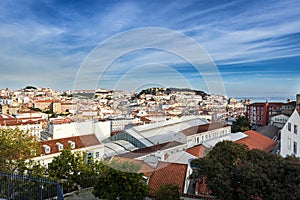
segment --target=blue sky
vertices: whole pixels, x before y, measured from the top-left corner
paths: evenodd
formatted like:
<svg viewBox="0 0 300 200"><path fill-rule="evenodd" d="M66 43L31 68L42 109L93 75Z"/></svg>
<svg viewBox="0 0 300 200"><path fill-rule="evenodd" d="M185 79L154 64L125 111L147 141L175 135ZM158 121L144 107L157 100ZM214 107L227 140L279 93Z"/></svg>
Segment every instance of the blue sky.
<svg viewBox="0 0 300 200"><path fill-rule="evenodd" d="M213 60L220 72L228 96L292 96L296 93L300 93L300 0L277 1L265 0L213 1L199 0L177 1L173 0L157 1L153 0L119 1L96 1L87 0L83 1L39 0L34 1L24 0L0 1L0 88L18 89L28 85L32 85L57 89L72 89L79 69L87 59L91 51L103 41L112 36L132 29L146 27L160 27L177 31L190 37L203 47ZM159 49L135 51L125 55L116 60L97 87L106 87L132 90L153 84L155 85L183 87L191 86L196 89L208 90L205 83L189 63L185 63L176 56ZM178 77L183 77L181 81L176 81Z"/></svg>

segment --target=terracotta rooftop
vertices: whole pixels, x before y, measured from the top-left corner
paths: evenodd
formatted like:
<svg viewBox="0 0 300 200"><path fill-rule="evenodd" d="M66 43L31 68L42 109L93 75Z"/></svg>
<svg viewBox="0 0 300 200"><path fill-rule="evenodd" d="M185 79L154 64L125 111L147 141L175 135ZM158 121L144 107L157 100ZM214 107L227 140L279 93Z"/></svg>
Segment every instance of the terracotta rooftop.
<svg viewBox="0 0 300 200"><path fill-rule="evenodd" d="M206 132L208 131L217 129L225 127L225 125L221 122L217 122L213 123L207 124L196 126L194 126L190 128L183 130L182 132L187 136L193 135L199 133Z"/></svg>
<svg viewBox="0 0 300 200"><path fill-rule="evenodd" d="M54 119L49 122L52 124L63 124L67 123L74 122L74 120L72 120L69 118L64 118L60 119Z"/></svg>
<svg viewBox="0 0 300 200"><path fill-rule="evenodd" d="M160 150L163 150L177 146L182 145L182 143L175 141L170 141L172 142L168 142L156 145L153 146L140 149L130 152L124 154L118 155L119 157L130 158L135 158L143 156L149 154L154 153Z"/></svg>
<svg viewBox="0 0 300 200"><path fill-rule="evenodd" d="M3 118L5 119L1 118L0 119L0 126L16 126L32 124L41 124L39 123L43 122L47 121L41 118Z"/></svg>
<svg viewBox="0 0 300 200"><path fill-rule="evenodd" d="M141 118L140 116L140 120L143 122L149 122L150 124L151 120L147 118L142 116Z"/></svg>
<svg viewBox="0 0 300 200"><path fill-rule="evenodd" d="M35 103L52 103L52 100L36 100Z"/></svg>
<svg viewBox="0 0 300 200"><path fill-rule="evenodd" d="M274 148L276 146L276 142L273 140L255 131L251 130L250 130L243 133L249 136L240 140L234 141L237 143L241 144L245 144L250 150L253 149L257 149L262 150L267 152L271 152Z"/></svg>
<svg viewBox="0 0 300 200"><path fill-rule="evenodd" d="M192 155L197 157L198 158L203 158L205 155L205 151L206 153L207 148L202 145L197 145L199 146L192 147L188 149L186 149L186 152Z"/></svg>
<svg viewBox="0 0 300 200"><path fill-rule="evenodd" d="M185 181L187 169L187 165L183 164L173 163L164 163L160 162L158 165L157 170L153 172L148 183L149 190L149 194L155 196L155 195L159 188L163 185L171 184L175 184L178 186L178 190L182 195L184 191L184 189ZM160 165L162 165L165 167L160 167Z"/></svg>
<svg viewBox="0 0 300 200"><path fill-rule="evenodd" d="M92 146L99 145L100 143L97 138L94 134L88 134L90 135L76 136L66 138L62 138L58 139L41 141L40 143L42 148L40 152L41 152L44 154L51 154L58 153L59 151L56 145L58 143L62 144L64 149L65 148L69 146L68 140L69 141L71 141L75 143L75 148L73 149L78 149ZM48 145L50 148L50 153L45 153L44 148L43 150L43 145Z"/></svg>

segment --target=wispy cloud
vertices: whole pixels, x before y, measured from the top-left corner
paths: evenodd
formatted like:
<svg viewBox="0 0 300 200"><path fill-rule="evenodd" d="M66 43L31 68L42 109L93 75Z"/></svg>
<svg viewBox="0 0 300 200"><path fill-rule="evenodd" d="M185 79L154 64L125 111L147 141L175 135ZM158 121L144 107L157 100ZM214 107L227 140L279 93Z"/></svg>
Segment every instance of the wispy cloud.
<svg viewBox="0 0 300 200"><path fill-rule="evenodd" d="M282 68L282 64L274 64L274 60L281 60L298 58L300 53L300 15L299 10L300 2L296 0L282 1L271 0L261 1L189 1L185 2L179 1L85 1L36 1L32 0L24 1L0 1L0 62L1 73L0 86L23 87L29 80L35 84L64 89L72 87L78 69L86 57L99 43L113 35L133 28L148 27L163 27L176 30L190 37L203 46L220 68L223 78L228 78L227 82L237 82L239 77L250 78L262 73L266 78L257 80L256 85L273 78L272 74L278 75ZM157 50L155 51L143 51L126 54L117 59L106 72L110 77L118 77L137 66L141 66L156 62L173 68L183 75L193 80L196 76L190 65L185 60L170 52ZM117 45L112 45L109 51L101 53L101 59L109 59L112 52L124 48ZM200 52L194 52L182 43L182 50L188 53L196 59ZM172 71L166 71L162 70L160 74L171 79ZM139 78L148 77L146 69L143 74L139 72ZM135 82L130 82L129 78L123 86L128 87ZM172 48L171 38L165 42ZM297 79L290 80L287 74L286 79L292 81L297 85ZM274 70L265 69L269 65L273 65ZM286 69L293 64L286 62ZM262 68L258 71L254 65L258 65ZM289 73L296 67L285 70ZM148 38L148 34L138 36ZM244 69L243 65L251 66ZM135 45L133 42L125 45ZM300 75L296 70L294 74ZM231 91L230 86L226 91ZM269 89L266 83L265 89ZM238 91L235 87L232 91ZM251 92L257 92L253 88ZM103 72L98 70L99 75ZM127 38L130 42L132 38Z"/></svg>

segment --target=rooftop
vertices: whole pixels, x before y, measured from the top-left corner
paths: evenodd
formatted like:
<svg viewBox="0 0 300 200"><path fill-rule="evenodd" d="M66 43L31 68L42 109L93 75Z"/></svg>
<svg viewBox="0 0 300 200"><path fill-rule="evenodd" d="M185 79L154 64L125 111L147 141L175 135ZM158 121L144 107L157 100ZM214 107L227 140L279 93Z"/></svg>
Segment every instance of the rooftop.
<svg viewBox="0 0 300 200"><path fill-rule="evenodd" d="M119 155L120 157L129 158L137 158L143 156L163 150L171 148L176 146L183 145L182 143L176 141L172 141L170 142L164 143L148 147L140 149L134 151Z"/></svg>
<svg viewBox="0 0 300 200"><path fill-rule="evenodd" d="M46 154L52 154L60 152L57 147L57 143L59 143L63 145L63 148L65 148L69 147L69 141L74 142L75 144L75 148L73 149L78 149L92 146L99 145L100 143L94 134L88 134L90 135L76 136L66 138L62 138L58 139L41 141L40 143L42 149L43 145L46 145L50 147L50 152ZM41 152L45 152L43 148Z"/></svg>
<svg viewBox="0 0 300 200"><path fill-rule="evenodd" d="M241 139L235 142L240 144L244 144L250 149L258 149L263 151L270 152L273 150L277 143L273 140L255 131L251 130L244 132L248 137Z"/></svg>
<svg viewBox="0 0 300 200"><path fill-rule="evenodd" d="M151 176L148 184L149 188L149 192L151 195L155 195L158 190L162 185L171 184L175 184L178 186L178 190L182 195L184 191L184 189L185 181L187 169L187 164L169 163L168 164L160 162L158 165L157 170L153 172ZM159 166L164 165L164 168Z"/></svg>
<svg viewBox="0 0 300 200"><path fill-rule="evenodd" d="M187 136L193 135L199 133L206 132L208 131L217 129L225 127L225 125L221 122L214 122L216 123L204 124L200 125L191 127L184 130L182 132Z"/></svg>
<svg viewBox="0 0 300 200"><path fill-rule="evenodd" d="M204 157L207 150L207 148L206 147L202 145L197 145L199 146L195 146L188 149L186 149L186 152L198 158L202 158Z"/></svg>
<svg viewBox="0 0 300 200"><path fill-rule="evenodd" d="M217 138L212 139L204 142L203 145L204 146L207 148L209 148L213 147L219 142L227 140L228 141L234 141L232 142L248 137L247 135L241 132L236 132L238 133L230 133Z"/></svg>
<svg viewBox="0 0 300 200"><path fill-rule="evenodd" d="M205 124L209 123L207 121L203 119L198 116L186 116L178 119L174 119L156 123L152 124L148 124L134 127L126 130L126 132L134 137L143 143L144 145L149 146L153 146L154 144L158 144L168 142L173 140L176 133L182 131L191 127Z"/></svg>

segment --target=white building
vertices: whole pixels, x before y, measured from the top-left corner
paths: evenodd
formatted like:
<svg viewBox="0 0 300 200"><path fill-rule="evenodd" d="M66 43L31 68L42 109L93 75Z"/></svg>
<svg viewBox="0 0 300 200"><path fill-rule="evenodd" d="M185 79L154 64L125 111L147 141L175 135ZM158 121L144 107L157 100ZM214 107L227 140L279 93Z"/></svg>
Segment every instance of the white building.
<svg viewBox="0 0 300 200"><path fill-rule="evenodd" d="M0 114L0 128L9 128L13 129L18 128L31 136L32 136L39 140L41 137L41 133L43 130L46 123L46 120L42 119L41 117L33 118L16 118L10 115L8 115Z"/></svg>
<svg viewBox="0 0 300 200"><path fill-rule="evenodd" d="M141 122L139 118L129 117L115 117L117 118L112 118L110 119L111 123L111 131L114 132L120 131L124 130L126 126L131 125L139 125Z"/></svg>
<svg viewBox="0 0 300 200"><path fill-rule="evenodd" d="M104 145L100 143L100 142L94 134L88 134L90 135L76 136L65 138L50 140L42 141L40 142L42 149L40 150L40 154L33 158L32 160L38 162L43 165L48 166L48 164L52 162L53 158L60 155L61 151L65 148L70 147L72 152L78 152L85 153L86 157L86 159L92 158L96 160L100 160L103 159L104 153Z"/></svg>
<svg viewBox="0 0 300 200"><path fill-rule="evenodd" d="M291 116L287 121L287 122L284 126L281 131L281 146L280 155L284 157L286 157L288 155L293 155L297 157L300 157L300 134L299 130L300 124L300 116L297 110L295 109Z"/></svg>
<svg viewBox="0 0 300 200"><path fill-rule="evenodd" d="M49 124L47 128L47 131L50 136L54 139L65 138L75 136L79 136L91 134L95 134L99 141L101 141L109 137L110 137L111 127L110 121L101 122L97 121L93 121L73 122L65 122L62 120L54 120L49 123Z"/></svg>
<svg viewBox="0 0 300 200"><path fill-rule="evenodd" d="M209 123L206 120L202 119L197 116L185 116L178 119L174 119L156 123L143 125L134 127L126 130L122 133L115 136L117 140L122 139L130 142L139 148L150 147L159 144L176 140L180 142L185 142L185 138L184 134L179 132L191 127L205 124Z"/></svg>
<svg viewBox="0 0 300 200"><path fill-rule="evenodd" d="M288 121L289 117L283 114L278 114L280 115L276 115L272 117L271 116L270 125L278 126L277 127L281 129L282 128L283 128L287 121Z"/></svg>
<svg viewBox="0 0 300 200"><path fill-rule="evenodd" d="M189 148L201 144L206 141L223 136L227 134L231 133L231 126L224 126L224 124L220 122L212 123L209 124L206 120L203 119L198 116L186 116L180 118L157 123L138 126L128 129L123 132L113 136L112 140L124 140L128 141L137 147L142 148L149 147L168 142L175 141L185 144Z"/></svg>

